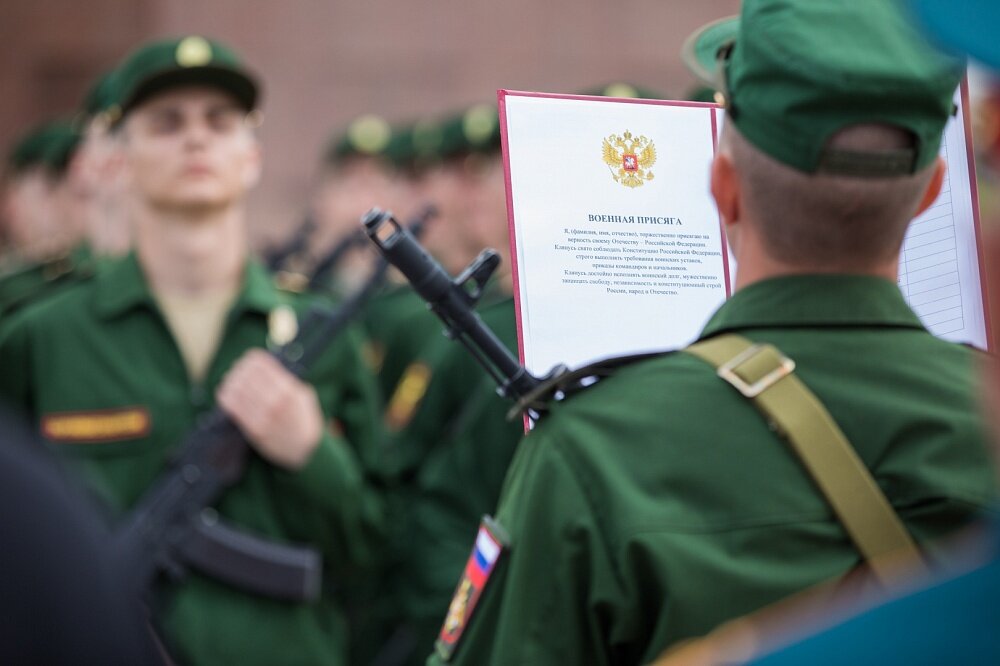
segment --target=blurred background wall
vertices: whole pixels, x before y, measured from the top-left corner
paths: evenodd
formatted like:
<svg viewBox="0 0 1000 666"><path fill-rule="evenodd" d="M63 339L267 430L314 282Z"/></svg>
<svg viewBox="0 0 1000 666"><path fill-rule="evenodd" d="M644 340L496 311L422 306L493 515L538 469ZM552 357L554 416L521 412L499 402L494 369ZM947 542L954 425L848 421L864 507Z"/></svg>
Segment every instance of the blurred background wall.
<svg viewBox="0 0 1000 666"><path fill-rule="evenodd" d="M330 133L361 113L372 112L400 121L493 99L498 88L568 93L621 79L661 91L666 98L682 98L694 83L677 57L685 36L705 22L738 12L739 0L425 0L0 0L0 146L6 153L15 137L36 123L74 113L91 82L137 44L151 38L198 33L218 38L239 50L263 79L265 122L262 133L266 159L265 179L252 200L251 221L257 244L282 235L301 219L322 149Z"/></svg>

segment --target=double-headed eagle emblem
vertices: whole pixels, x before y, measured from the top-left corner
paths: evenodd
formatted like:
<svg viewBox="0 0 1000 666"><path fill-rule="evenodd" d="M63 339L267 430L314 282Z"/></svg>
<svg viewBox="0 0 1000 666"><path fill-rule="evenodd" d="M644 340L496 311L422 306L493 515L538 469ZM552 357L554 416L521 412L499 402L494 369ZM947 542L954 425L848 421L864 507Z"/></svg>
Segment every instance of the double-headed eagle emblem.
<svg viewBox="0 0 1000 666"><path fill-rule="evenodd" d="M641 186L647 181L653 179L654 175L651 170L656 161L656 151L653 142L645 136L634 137L630 131L626 131L621 135L613 134L603 140L603 159L609 168L615 181L627 187L634 188Z"/></svg>

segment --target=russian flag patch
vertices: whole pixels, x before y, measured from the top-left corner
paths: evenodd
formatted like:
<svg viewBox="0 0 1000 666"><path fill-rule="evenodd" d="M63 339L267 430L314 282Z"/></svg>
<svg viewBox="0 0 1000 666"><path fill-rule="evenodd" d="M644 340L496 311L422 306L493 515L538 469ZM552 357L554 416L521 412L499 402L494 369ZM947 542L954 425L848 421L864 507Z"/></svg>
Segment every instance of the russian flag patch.
<svg viewBox="0 0 1000 666"><path fill-rule="evenodd" d="M445 661L450 659L480 597L508 542L505 532L499 525L488 516L484 516L479 528L475 543L451 602L448 612L436 643L436 650Z"/></svg>

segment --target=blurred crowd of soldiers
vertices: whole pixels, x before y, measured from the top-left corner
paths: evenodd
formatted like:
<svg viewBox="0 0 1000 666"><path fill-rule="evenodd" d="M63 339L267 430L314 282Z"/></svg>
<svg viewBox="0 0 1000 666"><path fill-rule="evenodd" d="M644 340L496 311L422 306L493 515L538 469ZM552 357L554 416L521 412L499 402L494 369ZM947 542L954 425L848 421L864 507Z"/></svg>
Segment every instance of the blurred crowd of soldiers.
<svg viewBox="0 0 1000 666"><path fill-rule="evenodd" d="M11 410L29 418L118 521L167 466L174 446L216 404L238 424L256 452L250 467L217 507L220 515L249 531L281 541L318 544L325 560L321 599L304 604L260 598L193 571L162 580L145 600L155 639L72 647L83 664L90 649L105 663L136 663L137 658L183 664L325 663L382 666L423 664L457 611L460 635L466 621L453 598L484 516L495 513L503 491L511 525L525 525L500 581L457 660L467 663L556 663L562 641L572 641L569 663L637 663L650 660L670 644L852 567L858 558L846 556L813 569L770 571L780 582L729 605L715 586L705 622L658 615L642 594L630 588L631 616L572 582L580 567L602 585L666 585L637 544L624 562L584 535L590 515L582 511L561 523L549 507L608 488L563 486L559 468L547 481L545 462L525 460L534 488L502 487L525 431L467 350L442 335L442 325L397 273L383 284L304 380L293 376L260 351L292 340L309 307L334 309L370 281L378 259L358 221L374 205L425 223L420 242L455 276L484 248L496 249L504 260L477 307L480 317L515 355L517 340L499 117L495 103L484 103L437 117L390 123L373 113L354 119L328 142L307 218L281 244L253 252L247 245L245 199L260 175L258 79L234 52L209 38L189 36L141 45L95 83L73 118L51 122L25 134L8 155L2 195L3 254L0 258L0 393ZM623 436L621 455L641 477L642 446L672 446L656 437L644 442L627 403L643 401L643 376L633 373L633 387L607 399L620 382L586 396L528 444L558 452L556 432L592 441ZM968 471L952 510L908 506L907 520L922 543L971 522L996 491L980 433L961 404L948 403L942 420L960 424L969 447L938 461ZM658 98L657 92L618 82L579 94ZM691 553L711 561L744 555L736 537L723 548ZM531 587L562 583L567 607ZM597 500L615 523L627 522L615 499ZM530 619L557 614L549 635ZM21 656L66 654L44 652L40 637ZM671 624L638 631L645 615ZM809 360L794 336L778 340ZM837 527L836 538L841 556L852 547ZM562 556L566 540L589 553ZM723 586L708 567L701 584ZM932 506L937 490L921 490L920 500ZM813 562L814 545L793 556ZM685 374L685 365L648 371ZM541 575L536 567L548 558L553 571ZM726 176L713 173L713 194L717 191ZM740 214L734 198L722 216ZM931 95L900 86L900 95ZM721 100L707 88L700 101ZM711 422L711 410L690 408ZM451 660L451 647L435 658Z"/></svg>
<svg viewBox="0 0 1000 666"><path fill-rule="evenodd" d="M497 397L491 381L462 349L450 342L424 303L395 275L372 297L358 317L358 353L377 385L364 409L380 413L377 436L366 437L359 459L366 481L384 501L384 548L367 565L378 573L342 600L356 633L350 663L421 663L430 652L480 517L494 508L507 466L523 430L522 422L506 420L507 405ZM424 244L456 276L484 247L496 248L504 257L503 268L490 284L480 307L481 316L515 354L516 343L499 120L495 104L485 103L444 116L391 125L377 115L360 116L332 137L322 155L322 170L309 215L281 246L264 248L256 261L266 267L279 291L296 296L307 293L333 306L360 288L372 273L375 253L361 232L360 216L376 203L405 215L428 217ZM150 194L130 178L124 124L131 115L133 101L124 98L117 70L97 80L75 118L48 123L25 135L10 152L4 186L4 272L0 282L0 319L17 329L41 302L55 302L98 280L98 275L138 258L130 217ZM184 53L221 52L225 47L198 36L143 45L122 63L128 69L163 50L169 62L144 74L153 81L178 71L195 75L178 90L231 90L210 77L214 60L183 65ZM209 633L200 653L169 645L182 662L248 661L246 635L256 628L234 623L232 639ZM620 83L582 92L629 97L655 94ZM35 418L45 414L34 395L23 399ZM251 133L258 121L249 104L242 122ZM143 384L171 381L136 369ZM198 384L206 371L188 367L191 384ZM267 334L274 339L281 318L271 317ZM248 79L251 75L241 64L227 63ZM106 441L99 435L87 439L92 445ZM134 433L108 437L117 443ZM302 645L307 660L317 656ZM333 663L346 660L346 647ZM233 197L242 206L243 190ZM42 355L55 352L40 345Z"/></svg>

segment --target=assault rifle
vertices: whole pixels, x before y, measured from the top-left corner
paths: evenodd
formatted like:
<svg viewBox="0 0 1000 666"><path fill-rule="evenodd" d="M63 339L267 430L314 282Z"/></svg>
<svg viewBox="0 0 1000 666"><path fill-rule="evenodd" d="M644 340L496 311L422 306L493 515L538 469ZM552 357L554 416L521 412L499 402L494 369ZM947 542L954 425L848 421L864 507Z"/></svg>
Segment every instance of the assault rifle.
<svg viewBox="0 0 1000 666"><path fill-rule="evenodd" d="M165 474L144 494L114 537L116 549L136 589L146 590L161 572L178 579L188 568L252 593L284 600L307 601L318 598L322 580L322 557L313 547L278 544L243 532L224 523L210 506L243 475L251 447L240 430L218 407L201 418L193 431L189 433ZM272 352L282 365L301 378L336 337L351 323L370 296L381 286L390 264L381 259L364 286L333 310L316 306L309 311L295 339ZM412 224L419 233L429 214L425 213Z"/></svg>
<svg viewBox="0 0 1000 666"><path fill-rule="evenodd" d="M500 396L516 401L518 406L512 413L526 412L533 421L539 419L547 409L539 392L552 386L568 374L565 366L556 366L544 378L531 374L483 322L474 309L487 283L500 263L500 256L492 249L486 249L456 278L452 278L444 269L390 213L374 208L362 218L365 231L382 255L406 277L415 291L427 302L428 306L444 323L446 335L464 345L477 361L496 382Z"/></svg>

